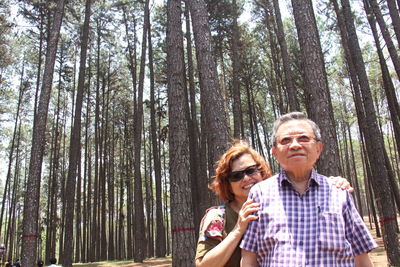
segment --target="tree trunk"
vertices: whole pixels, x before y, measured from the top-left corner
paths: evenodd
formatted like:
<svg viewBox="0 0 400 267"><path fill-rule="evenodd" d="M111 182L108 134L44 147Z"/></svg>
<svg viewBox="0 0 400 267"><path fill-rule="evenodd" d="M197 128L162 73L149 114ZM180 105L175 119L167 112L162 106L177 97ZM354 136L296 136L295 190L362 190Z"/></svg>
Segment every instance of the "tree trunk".
<svg viewBox="0 0 400 267"><path fill-rule="evenodd" d="M273 4L277 28L276 31L277 37L279 44L281 53L283 68L285 76L285 83L288 97L289 107L289 111L299 111L300 109L296 93L296 90L293 82L292 73L290 67L290 60L287 48L284 29L280 11L279 2L278 0L273 0Z"/></svg>
<svg viewBox="0 0 400 267"><path fill-rule="evenodd" d="M191 174L193 207L194 217L194 224L195 226L199 225L202 215L209 205L209 194L207 178L207 170L201 166L201 161L206 162L206 157L201 158L199 143L199 126L197 117L196 102L196 95L194 77L194 67L192 53L193 53L192 49L191 28L189 8L187 1L185 1L186 36L187 64L188 73L187 73L189 84L188 82L190 110L189 131L190 170ZM194 191L193 188L197 188Z"/></svg>
<svg viewBox="0 0 400 267"><path fill-rule="evenodd" d="M142 43L141 62L140 67L137 106L135 111L134 144L134 170L135 174L134 178L134 209L135 213L134 220L135 228L134 241L134 262L143 262L146 252L146 242L144 218L145 218L144 213L143 196L141 170L141 146L142 142L141 137L142 131L143 109L143 99L144 81L147 40L147 34L149 10L149 0L146 0L144 7L144 21Z"/></svg>
<svg viewBox="0 0 400 267"><path fill-rule="evenodd" d="M398 46L400 46L400 20L399 11L396 5L396 4L395 0L388 0L386 1L388 6L389 12L392 22L393 27L397 40Z"/></svg>
<svg viewBox="0 0 400 267"><path fill-rule="evenodd" d="M334 116L328 85L320 40L313 9L312 0L292 0L293 10L304 68L305 93L308 99L308 107L310 118L318 124L321 130L321 134L324 140L324 150L317 164L319 172L325 175L336 175L340 174L338 146L336 139L336 134Z"/></svg>
<svg viewBox="0 0 400 267"><path fill-rule="evenodd" d="M57 47L64 10L64 6L65 0L58 0L53 22L53 26L50 32L50 37L47 48L45 67L38 109L37 118L34 123L33 130L31 153L29 169L29 174L26 189L24 202L23 223L21 262L24 266L34 266L36 261L38 234L38 217L40 193L41 171L44 151L46 126L50 96L53 78L53 74L56 57Z"/></svg>
<svg viewBox="0 0 400 267"><path fill-rule="evenodd" d="M400 61L397 50L393 42L385 21L382 14L378 4L376 0L368 0L368 1L377 21L386 44L389 53L395 70L399 79L400 79Z"/></svg>
<svg viewBox="0 0 400 267"><path fill-rule="evenodd" d="M40 5L39 9L40 15L39 36L39 43L38 58L36 80L35 96L34 103L34 121L35 119L37 114L38 96L40 88L40 83L41 77L40 79L41 74L43 50L44 29L44 22L45 16L43 13L43 5Z"/></svg>
<svg viewBox="0 0 400 267"><path fill-rule="evenodd" d="M380 46L379 36L376 28L376 24L370 7L368 3L364 1L364 6L374 39L378 55L381 68L383 84L389 108L391 120L394 130L395 138L397 145L397 150L400 155L400 110L399 103L397 99L396 92L394 85L389 72L383 52Z"/></svg>
<svg viewBox="0 0 400 267"><path fill-rule="evenodd" d="M185 93L185 71L183 51L183 39L180 0L168 0L167 5L167 70L169 113L170 178L171 194L171 214L172 252L173 266L193 266L195 243L195 238L193 221L185 218L192 218L192 201L190 189L187 185L190 184L188 137L187 121L185 114L189 111L185 110L187 107L183 101ZM184 218L182 214L185 214Z"/></svg>
<svg viewBox="0 0 400 267"><path fill-rule="evenodd" d="M209 159L208 162L211 163L208 167L210 176L214 174L213 165L225 151L229 140L228 133L228 128L226 120L226 115L223 106L223 102L218 80L217 71L213 54L211 35L206 6L204 0L193 0L188 2L193 26L194 36L196 47L196 52L200 83L201 104L202 116L207 127L202 129L206 134Z"/></svg>
<svg viewBox="0 0 400 267"><path fill-rule="evenodd" d="M81 39L81 48L79 72L77 93L75 109L75 115L74 124L71 135L69 158L69 166L66 187L72 193L66 194L66 217L64 249L64 258L63 265L66 267L72 267L73 257L73 239L74 235L73 226L75 209L74 209L76 181L77 179L81 180L81 177L77 177L77 173L78 163L80 166L81 136L81 124L82 108L85 85L86 63L89 35L89 28L91 12L91 0L86 0L85 11L85 19L84 21Z"/></svg>
<svg viewBox="0 0 400 267"><path fill-rule="evenodd" d="M114 194L115 190L115 174L114 170L115 158L115 144L116 140L115 133L116 126L114 120L112 120L110 130L111 128L111 137L109 147L110 148L109 153L108 171L107 180L108 188L107 186L108 192L107 190L108 198L108 260L115 260L115 247L114 232L115 210L114 208L115 204ZM115 117L115 110L113 105L112 112L113 117Z"/></svg>
<svg viewBox="0 0 400 267"><path fill-rule="evenodd" d="M238 45L239 39L239 32L237 20L239 15L239 10L237 5L236 0L232 0L232 3L234 12L232 30L231 52L232 70L232 90L233 100L232 105L234 126L233 137L238 139L242 138L244 133L243 130L243 121L242 112L241 95L239 81L239 70L240 66L239 57Z"/></svg>
<svg viewBox="0 0 400 267"><path fill-rule="evenodd" d="M84 177L83 186L83 218L82 243L81 258L82 262L88 262L88 252L90 236L89 233L89 228L91 216L91 210L90 206L91 200L91 160L89 144L90 140L88 130L89 132L90 118L90 87L87 88L86 101L85 138L84 145L85 143L84 156L84 170L83 179ZM89 71L88 84L90 84L91 77L90 72L90 63L88 66ZM91 61L89 56L89 62Z"/></svg>
<svg viewBox="0 0 400 267"><path fill-rule="evenodd" d="M17 241L15 237L17 234L15 230L17 222L16 221L16 207L19 202L19 194L18 190L20 182L20 151L19 149L21 137L21 122L19 122L17 139L17 143L16 147L17 147L14 170L14 175L13 188L11 197L10 202L10 207L8 224L6 236L5 247L9 249L8 258L12 258L13 248L17 246L13 244ZM8 244L8 239L10 241Z"/></svg>
<svg viewBox="0 0 400 267"><path fill-rule="evenodd" d="M396 231L396 223L393 218L396 218L393 208L390 191L389 178L389 174L385 164L384 147L377 123L377 120L365 67L355 29L352 13L350 7L349 1L342 0L342 10L347 32L342 35L342 41L347 44L349 51L349 56L347 59L355 68L357 79L360 84L360 90L354 86L355 103L359 106L357 113L360 125L360 129L363 134L365 142L365 146L368 153L371 172L371 182L373 185L381 222L384 242L388 257L389 264L394 265L400 265L400 246Z"/></svg>
<svg viewBox="0 0 400 267"><path fill-rule="evenodd" d="M351 161L352 167L354 174L354 184L357 189L356 188L356 193L357 199L360 209L360 215L363 216L362 202L361 193L360 195L361 189L358 180L357 170L355 162L354 152L352 138L351 134L350 127L349 123L346 123L346 126L349 138L350 147L351 157Z"/></svg>
<svg viewBox="0 0 400 267"><path fill-rule="evenodd" d="M134 116L137 109L136 89L137 85L136 48L136 22L134 18L132 19L134 24L133 27L134 34L133 47L130 41L129 33L128 16L124 7L122 5L123 13L123 19L124 23L129 55L129 68L131 76L133 88L133 108ZM126 184L128 197L127 195L127 258L133 258L133 238L132 233L133 227L132 218L133 220L132 207L132 183L127 176ZM128 144L131 139L133 145L134 141L132 135L126 132L126 137L129 138L127 142ZM133 157L129 151L129 165L132 165ZM128 126L125 126L125 130L128 131ZM135 116L133 120L134 120L133 124L135 124ZM127 144L129 148L132 145ZM132 172L127 172L130 174Z"/></svg>
<svg viewBox="0 0 400 267"><path fill-rule="evenodd" d="M20 109L23 98L24 92L26 89L23 85L23 80L25 71L25 56L22 63L22 67L20 79L19 94L17 106L17 111L16 111L14 127L12 140L11 141L11 145L8 160L8 165L6 178L3 195L3 199L1 208L0 221L0 226L4 225L3 224L3 216L5 208L6 201L5 200L8 193L9 195L9 188L11 188L11 181L10 183L11 177L11 171L13 162L14 154L15 144L17 133L17 131ZM1 231L1 226L0 229Z"/></svg>
<svg viewBox="0 0 400 267"><path fill-rule="evenodd" d="M153 51L151 37L151 28L150 21L148 21L149 28L148 29L149 60L150 86L150 127L151 141L154 171L155 177L156 201L156 242L157 240L155 256L158 257L165 257L166 253L166 248L165 229L162 211L162 195L161 166L161 162L159 156L160 154L158 145L157 134L156 116L155 99L154 73L153 60Z"/></svg>

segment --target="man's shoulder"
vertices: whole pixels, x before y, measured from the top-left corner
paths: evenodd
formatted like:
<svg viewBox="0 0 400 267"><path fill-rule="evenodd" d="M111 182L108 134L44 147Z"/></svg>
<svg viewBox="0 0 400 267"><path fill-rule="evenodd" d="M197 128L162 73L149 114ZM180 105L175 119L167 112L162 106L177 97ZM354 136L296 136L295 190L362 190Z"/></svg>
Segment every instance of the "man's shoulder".
<svg viewBox="0 0 400 267"><path fill-rule="evenodd" d="M349 204L350 198L350 193L346 190L340 189L333 185L332 179L323 175L319 175L319 185L318 187L319 195L323 200L324 198L325 206L324 210L329 211L334 211L339 213Z"/></svg>
<svg viewBox="0 0 400 267"><path fill-rule="evenodd" d="M278 179L278 175L275 175L271 177L257 183L256 185L252 187L250 193L253 195L262 195L263 197L271 195L271 192L277 192L278 190L278 186L279 182Z"/></svg>
<svg viewBox="0 0 400 267"><path fill-rule="evenodd" d="M258 185L260 188L264 188L273 187L277 185L278 185L279 179L279 174L276 174L258 183Z"/></svg>
<svg viewBox="0 0 400 267"><path fill-rule="evenodd" d="M344 197L350 193L346 190L344 190L333 185L333 182L334 180L324 175L317 173L316 172L317 178L316 182L317 181L321 189L327 193L328 193Z"/></svg>

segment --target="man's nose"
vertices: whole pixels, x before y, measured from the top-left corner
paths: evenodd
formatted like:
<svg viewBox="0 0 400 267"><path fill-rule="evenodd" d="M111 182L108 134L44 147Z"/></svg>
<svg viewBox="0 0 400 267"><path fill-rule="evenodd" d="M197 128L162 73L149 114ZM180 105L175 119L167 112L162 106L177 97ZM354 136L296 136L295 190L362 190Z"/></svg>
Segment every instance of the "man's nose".
<svg viewBox="0 0 400 267"><path fill-rule="evenodd" d="M290 149L298 149L302 147L300 143L298 142L296 138L293 138L291 143L290 144Z"/></svg>

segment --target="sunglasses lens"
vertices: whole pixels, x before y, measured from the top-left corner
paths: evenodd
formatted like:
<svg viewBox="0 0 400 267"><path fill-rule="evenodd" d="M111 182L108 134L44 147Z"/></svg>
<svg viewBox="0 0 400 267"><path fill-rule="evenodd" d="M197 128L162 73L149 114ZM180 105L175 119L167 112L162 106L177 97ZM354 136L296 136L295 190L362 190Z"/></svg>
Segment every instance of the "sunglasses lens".
<svg viewBox="0 0 400 267"><path fill-rule="evenodd" d="M235 172L231 173L230 178L229 176L229 180L234 182L239 181L244 177L244 171L237 171L239 172Z"/></svg>
<svg viewBox="0 0 400 267"><path fill-rule="evenodd" d="M254 165L249 167L244 170L240 171L232 172L229 177L229 181L234 182L240 181L240 180L244 178L245 175L251 176L258 171L257 166L258 168L258 165Z"/></svg>
<svg viewBox="0 0 400 267"><path fill-rule="evenodd" d="M257 169L254 167L250 168L249 168L245 170L244 171L246 175L251 175L255 173Z"/></svg>

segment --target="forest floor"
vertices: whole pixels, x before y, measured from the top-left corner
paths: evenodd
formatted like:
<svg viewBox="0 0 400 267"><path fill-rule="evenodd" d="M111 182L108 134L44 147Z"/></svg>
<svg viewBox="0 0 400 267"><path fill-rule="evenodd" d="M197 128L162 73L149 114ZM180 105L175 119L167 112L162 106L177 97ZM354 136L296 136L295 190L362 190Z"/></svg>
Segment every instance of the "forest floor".
<svg viewBox="0 0 400 267"><path fill-rule="evenodd" d="M74 267L133 267L146 266L163 267L167 267L172 266L172 260L171 256L166 258L153 258L147 259L142 263L135 263L131 261L133 260L125 261L109 261L90 263L85 263L73 264Z"/></svg>
<svg viewBox="0 0 400 267"><path fill-rule="evenodd" d="M168 258L155 258L147 259L142 263L135 263L131 261L108 261L92 263L81 263L72 265L75 267L134 267L145 266L164 267L168 267L172 266L172 260L169 256ZM372 261L375 267L387 267L388 265L382 237L376 237L376 232L374 226L371 230L367 216L364 219L368 227L375 239L379 247L373 251L369 253ZM400 223L400 217L398 217L399 225Z"/></svg>

